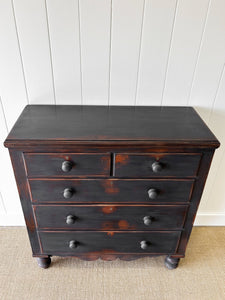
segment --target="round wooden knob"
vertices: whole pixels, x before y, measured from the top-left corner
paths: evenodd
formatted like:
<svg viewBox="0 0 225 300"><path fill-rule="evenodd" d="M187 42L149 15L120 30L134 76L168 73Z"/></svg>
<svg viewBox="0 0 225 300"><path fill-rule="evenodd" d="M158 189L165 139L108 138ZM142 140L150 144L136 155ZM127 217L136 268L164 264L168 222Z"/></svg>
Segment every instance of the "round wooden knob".
<svg viewBox="0 0 225 300"><path fill-rule="evenodd" d="M74 190L71 188L66 188L65 190L64 188L63 194L64 198L66 198L67 199L72 197L74 193Z"/></svg>
<svg viewBox="0 0 225 300"><path fill-rule="evenodd" d="M146 249L148 248L149 244L148 242L143 240L143 241L140 242L140 245L141 249L145 250Z"/></svg>
<svg viewBox="0 0 225 300"><path fill-rule="evenodd" d="M152 165L152 168L153 172L157 173L161 171L163 169L162 164L158 162L154 162Z"/></svg>
<svg viewBox="0 0 225 300"><path fill-rule="evenodd" d="M74 240L71 240L69 243L69 248L73 249L78 247L79 244L80 243Z"/></svg>
<svg viewBox="0 0 225 300"><path fill-rule="evenodd" d="M75 223L76 217L72 215L68 215L66 218L66 223L69 225L71 225Z"/></svg>
<svg viewBox="0 0 225 300"><path fill-rule="evenodd" d="M156 189L152 188L148 190L148 195L150 199L156 199L158 195L158 193Z"/></svg>
<svg viewBox="0 0 225 300"><path fill-rule="evenodd" d="M143 219L144 224L148 226L149 225L152 223L153 219L151 216L145 216Z"/></svg>
<svg viewBox="0 0 225 300"><path fill-rule="evenodd" d="M74 164L70 161L64 161L62 164L62 168L63 172L68 172L72 169L73 165Z"/></svg>

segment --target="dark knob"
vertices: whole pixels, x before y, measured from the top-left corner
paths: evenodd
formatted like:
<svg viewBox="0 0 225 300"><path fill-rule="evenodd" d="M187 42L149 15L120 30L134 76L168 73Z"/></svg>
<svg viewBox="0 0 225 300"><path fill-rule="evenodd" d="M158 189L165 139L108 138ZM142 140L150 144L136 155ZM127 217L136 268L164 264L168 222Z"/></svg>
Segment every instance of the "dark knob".
<svg viewBox="0 0 225 300"><path fill-rule="evenodd" d="M158 195L158 193L156 189L152 188L148 190L148 195L150 199L156 199Z"/></svg>
<svg viewBox="0 0 225 300"><path fill-rule="evenodd" d="M140 245L141 249L145 250L146 249L148 248L149 244L148 242L143 240L143 241L140 242Z"/></svg>
<svg viewBox="0 0 225 300"><path fill-rule="evenodd" d="M69 225L74 224L76 219L76 217L72 215L68 215L66 218L66 223Z"/></svg>
<svg viewBox="0 0 225 300"><path fill-rule="evenodd" d="M158 162L154 162L152 165L152 168L153 172L157 173L161 171L163 169L162 164Z"/></svg>
<svg viewBox="0 0 225 300"><path fill-rule="evenodd" d="M153 219L151 216L145 216L143 219L144 224L146 225L150 225L152 223Z"/></svg>
<svg viewBox="0 0 225 300"><path fill-rule="evenodd" d="M71 240L69 243L69 248L73 249L78 247L79 244L80 243L74 240Z"/></svg>
<svg viewBox="0 0 225 300"><path fill-rule="evenodd" d="M68 172L72 169L73 165L73 163L69 161L64 161L62 164L62 169L64 172Z"/></svg>
<svg viewBox="0 0 225 300"><path fill-rule="evenodd" d="M74 193L74 190L71 188L66 188L65 190L64 188L63 194L64 198L66 198L67 199L72 197Z"/></svg>

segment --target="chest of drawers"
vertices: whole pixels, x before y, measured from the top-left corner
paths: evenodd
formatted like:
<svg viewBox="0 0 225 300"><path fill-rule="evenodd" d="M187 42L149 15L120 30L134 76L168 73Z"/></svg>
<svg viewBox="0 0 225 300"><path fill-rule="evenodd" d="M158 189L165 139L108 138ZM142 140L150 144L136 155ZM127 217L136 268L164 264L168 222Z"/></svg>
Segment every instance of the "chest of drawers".
<svg viewBox="0 0 225 300"><path fill-rule="evenodd" d="M33 255L37 259L40 266L46 268L51 264L51 255L75 257L88 260L102 259L107 260L119 259L130 260L146 256L166 255L165 264L170 269L176 268L180 258L185 257L185 251L215 149L220 144L192 107L175 107L71 106L27 105L6 139L5 144L9 149L27 228Z"/></svg>

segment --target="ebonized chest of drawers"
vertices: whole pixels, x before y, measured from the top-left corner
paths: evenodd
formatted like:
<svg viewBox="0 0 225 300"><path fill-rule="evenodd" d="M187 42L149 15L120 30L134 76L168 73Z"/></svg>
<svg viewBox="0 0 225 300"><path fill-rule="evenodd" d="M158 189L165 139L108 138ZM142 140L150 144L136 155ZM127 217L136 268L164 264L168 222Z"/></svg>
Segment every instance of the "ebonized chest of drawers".
<svg viewBox="0 0 225 300"><path fill-rule="evenodd" d="M88 260L102 259L107 260L119 259L130 260L145 256L166 255L165 264L170 269L176 268L180 258L185 257L185 251L215 149L220 144L192 107L170 107L72 106L27 105L5 141L5 146L9 148L11 158L33 254L41 267L47 268L51 262L51 256L73 256Z"/></svg>

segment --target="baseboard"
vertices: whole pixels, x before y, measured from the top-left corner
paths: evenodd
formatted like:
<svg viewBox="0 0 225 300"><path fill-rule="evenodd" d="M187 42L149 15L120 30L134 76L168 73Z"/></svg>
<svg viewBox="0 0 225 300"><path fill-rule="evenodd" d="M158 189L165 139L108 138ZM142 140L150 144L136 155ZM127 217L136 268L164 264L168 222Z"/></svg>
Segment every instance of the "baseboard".
<svg viewBox="0 0 225 300"><path fill-rule="evenodd" d="M198 213L195 220L194 225L195 226L225 226L225 213Z"/></svg>
<svg viewBox="0 0 225 300"><path fill-rule="evenodd" d="M25 226L25 223L23 215L19 214L0 214L0 226Z"/></svg>
<svg viewBox="0 0 225 300"><path fill-rule="evenodd" d="M197 214L194 226L225 226L225 213L200 213L198 214ZM0 226L25 226L23 215L19 214L0 214Z"/></svg>

